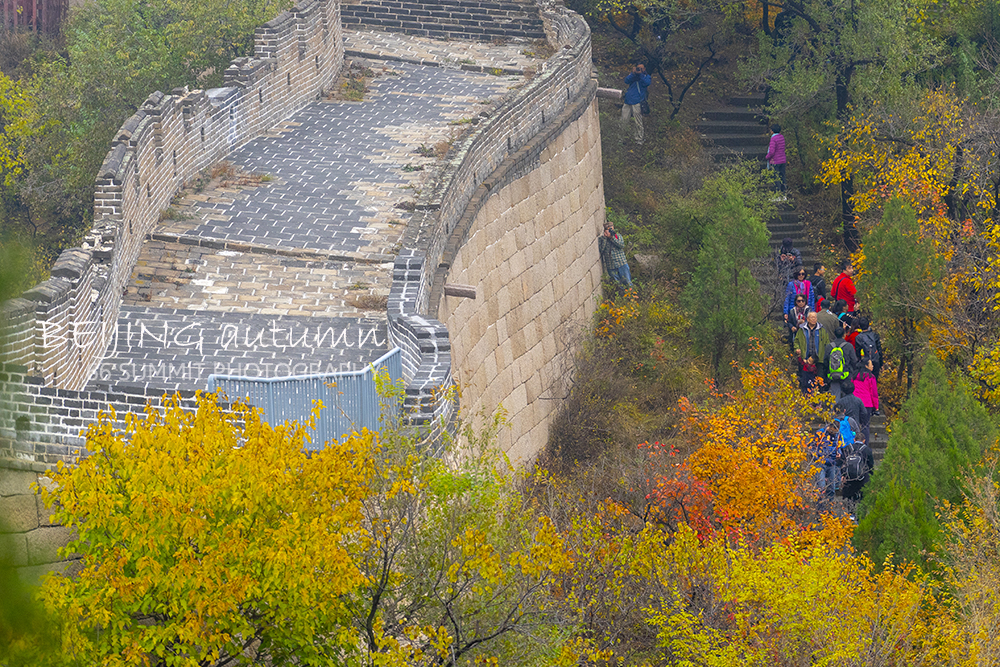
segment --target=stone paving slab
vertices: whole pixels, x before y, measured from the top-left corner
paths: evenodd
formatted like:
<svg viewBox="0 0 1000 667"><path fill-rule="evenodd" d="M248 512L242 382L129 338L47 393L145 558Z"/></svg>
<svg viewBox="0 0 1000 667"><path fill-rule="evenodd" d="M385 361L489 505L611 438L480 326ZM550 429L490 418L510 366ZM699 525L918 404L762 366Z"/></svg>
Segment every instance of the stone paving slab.
<svg viewBox="0 0 1000 667"><path fill-rule="evenodd" d="M459 40L444 40L373 30L344 30L345 50L349 56L375 56L381 58L431 63L454 68L514 69L524 71L538 70L553 50L546 41L521 39L500 43Z"/></svg>
<svg viewBox="0 0 1000 667"><path fill-rule="evenodd" d="M302 248L322 251L391 254L403 228L391 220L407 220L408 214L394 206L413 199L423 171L403 171L421 166L417 149L453 139L463 127L447 123L472 117L506 94L515 77L503 77L398 63L391 72L370 82L370 98L363 103L323 102L313 103L274 131L234 152L228 159L244 171L266 174L274 180L269 186L233 192L231 201L208 197L194 203L202 218L186 230L187 235L280 248Z"/></svg>
<svg viewBox="0 0 1000 667"><path fill-rule="evenodd" d="M391 284L392 263L366 264L269 255L204 248L180 243L151 240L145 244L124 299L127 305L165 307L183 309L309 316L364 318L383 315Z"/></svg>
<svg viewBox="0 0 1000 667"><path fill-rule="evenodd" d="M270 312L286 315L364 317L383 304L391 284L392 263L410 213L396 205L412 201L433 176L439 152L472 125L461 122L496 104L522 77L500 76L396 63L380 64L364 103L318 101L231 156L235 173L181 194L144 246L125 297L128 305L242 312Z"/></svg>
<svg viewBox="0 0 1000 667"><path fill-rule="evenodd" d="M106 390L110 387L137 386L167 390L188 389L205 389L210 375L221 374L257 377L277 377L359 370L386 352L387 328L383 314L373 319L304 317L257 314L210 312L146 307L124 306L119 317L117 334L110 344L104 360L87 386L87 390Z"/></svg>
<svg viewBox="0 0 1000 667"><path fill-rule="evenodd" d="M398 62L369 65L378 71L364 102L317 101L228 157L240 173L267 177L214 183L201 192L183 192L146 243L127 290L116 337L87 388L100 390L122 385L165 390L206 388L209 374L273 377L355 370L384 353L388 344L384 301L390 287L392 262L410 213L396 204L414 200L431 177L440 152L470 127L464 122L493 107L514 87L523 84L523 76L504 76Z"/></svg>

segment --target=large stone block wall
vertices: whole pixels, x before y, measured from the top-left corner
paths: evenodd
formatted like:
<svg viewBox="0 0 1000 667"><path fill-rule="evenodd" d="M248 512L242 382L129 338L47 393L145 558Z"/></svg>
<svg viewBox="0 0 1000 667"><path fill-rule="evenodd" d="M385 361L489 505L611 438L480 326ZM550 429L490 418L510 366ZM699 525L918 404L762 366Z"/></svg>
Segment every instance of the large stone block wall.
<svg viewBox="0 0 1000 667"><path fill-rule="evenodd" d="M454 378L461 387L463 413L475 423L502 404L511 426L501 434L501 444L513 461L532 460L546 445L550 420L568 390L575 347L594 310L600 289L601 267L596 241L605 219L600 138L597 104L594 99L576 119L570 120L553 136L547 138L536 157L524 151L533 168L508 184L489 191L472 218L447 273L447 281L477 286L476 300L441 295L437 314L450 331Z"/></svg>
<svg viewBox="0 0 1000 667"><path fill-rule="evenodd" d="M3 362L19 364L51 386L72 390L82 388L99 362L115 330L123 292L144 241L175 194L201 170L308 104L335 83L343 64L344 50L339 12L340 0L304 0L255 31L255 58L239 58L224 72L225 87L206 90L175 89L171 94L153 93L120 129L97 176L95 190L94 225L81 248L64 251L55 264L50 279L0 307Z"/></svg>
<svg viewBox="0 0 1000 667"><path fill-rule="evenodd" d="M451 385L455 363L462 366L453 353L449 327L437 317L437 308L452 260L465 236L465 231L485 197L484 190L497 189L534 167L544 146L556 139L570 122L575 121L592 102L597 88L592 78L590 31L584 19L561 6L539 7L548 41L557 51L525 86L513 92L503 104L452 150L447 168L417 203L418 210L409 224L395 267L388 307L390 339L403 349L404 372L408 380L405 405L414 424L433 427L432 436L452 420L454 404L445 389ZM600 190L600 206L603 215L603 194Z"/></svg>
<svg viewBox="0 0 1000 667"><path fill-rule="evenodd" d="M51 571L62 572L71 571L76 560L71 556L60 555L59 550L73 539L74 532L69 528L55 524L40 495L33 490L35 485L43 485L47 482L43 467L20 465L14 462L0 460L0 566L11 567L27 581L36 581L45 573Z"/></svg>

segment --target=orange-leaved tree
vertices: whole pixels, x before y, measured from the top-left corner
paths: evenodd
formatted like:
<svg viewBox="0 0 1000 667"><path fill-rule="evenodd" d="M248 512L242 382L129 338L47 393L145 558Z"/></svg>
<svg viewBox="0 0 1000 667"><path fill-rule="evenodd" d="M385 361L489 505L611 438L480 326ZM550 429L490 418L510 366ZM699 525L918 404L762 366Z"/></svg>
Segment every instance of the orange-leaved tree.
<svg viewBox="0 0 1000 667"><path fill-rule="evenodd" d="M753 361L741 370L739 384L727 393L714 392L713 400L701 407L683 399L679 406L684 415L683 436L691 453L678 469L703 486L711 501L710 523L729 538L763 544L801 534L816 522L814 502L816 496L812 452L815 425L828 416L829 398L825 395L801 393L791 377L773 358L766 356L760 343L755 341L751 346ZM844 539L844 526L827 516L817 536L839 542ZM676 474L662 474L657 485L661 491L676 480Z"/></svg>

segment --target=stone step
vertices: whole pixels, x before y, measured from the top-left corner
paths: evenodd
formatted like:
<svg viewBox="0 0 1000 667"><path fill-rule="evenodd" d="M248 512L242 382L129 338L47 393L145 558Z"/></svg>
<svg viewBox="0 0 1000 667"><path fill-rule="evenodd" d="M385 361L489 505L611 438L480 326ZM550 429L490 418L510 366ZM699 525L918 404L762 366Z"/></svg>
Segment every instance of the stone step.
<svg viewBox="0 0 1000 667"><path fill-rule="evenodd" d="M786 231L800 231L804 229L804 225L798 220L793 220L771 219L766 224L771 231L777 234Z"/></svg>
<svg viewBox="0 0 1000 667"><path fill-rule="evenodd" d="M696 129L701 133L710 137L725 134L751 134L761 136L770 136L765 131L765 126L759 122L711 121L702 120L696 125Z"/></svg>
<svg viewBox="0 0 1000 667"><path fill-rule="evenodd" d="M800 223L780 224L776 224L769 222L767 225L768 229L774 236L781 237L787 235L803 232L804 228Z"/></svg>
<svg viewBox="0 0 1000 667"><path fill-rule="evenodd" d="M765 102L765 98L764 94L752 94L748 95L744 95L734 96L729 99L729 105L739 107L746 107L758 110L762 108Z"/></svg>
<svg viewBox="0 0 1000 667"><path fill-rule="evenodd" d="M714 146L706 150L715 162L733 162L743 160L754 160L760 162L764 161L766 154L766 148L761 149L757 149L753 147L743 147L743 150L730 147L722 147Z"/></svg>
<svg viewBox="0 0 1000 667"><path fill-rule="evenodd" d="M779 203L779 204L775 213L775 217L771 219L779 218L784 222L798 222L800 219L799 213L795 209L790 207L787 202Z"/></svg>
<svg viewBox="0 0 1000 667"><path fill-rule="evenodd" d="M482 41L496 38L533 40L542 38L538 33L513 29L484 23L474 26L422 23L402 21L394 19L374 19L370 21L352 23L348 21L343 22L346 27L369 27L421 37L427 37L443 39L461 39Z"/></svg>
<svg viewBox="0 0 1000 667"><path fill-rule="evenodd" d="M730 147L747 147L762 148L766 151L769 142L769 138L763 135L725 134L717 135L703 135L702 139L703 145L710 145Z"/></svg>
<svg viewBox="0 0 1000 667"><path fill-rule="evenodd" d="M507 0L491 0L487 2L476 0L361 0L357 2L346 2L341 4L341 10L351 12L367 9L380 9L393 11L399 13L414 13L422 15L433 15L477 12L498 15L524 15L531 16L540 21L537 8L533 3L514 2Z"/></svg>
<svg viewBox="0 0 1000 667"><path fill-rule="evenodd" d="M495 12L490 10L452 11L429 11L419 8L410 9L406 8L400 9L377 6L361 5L354 6L344 6L342 11L343 19L347 22L357 22L380 18L390 18L431 23L452 23L457 24L468 21L477 20L487 20L493 22L514 25L518 25L521 29L534 28L538 27L529 14L522 12L518 14L513 14L509 12Z"/></svg>
<svg viewBox="0 0 1000 667"><path fill-rule="evenodd" d="M755 123L759 124L764 120L758 111L746 110L733 107L709 110L703 111L703 119L706 121L727 121L747 123Z"/></svg>
<svg viewBox="0 0 1000 667"><path fill-rule="evenodd" d="M775 235L772 232L772 237L769 241L769 244L773 247L779 247L782 243L783 238L790 238L794 241L798 241L806 238L806 234L804 230L783 232L781 236ZM803 252L803 248L796 246L796 248Z"/></svg>

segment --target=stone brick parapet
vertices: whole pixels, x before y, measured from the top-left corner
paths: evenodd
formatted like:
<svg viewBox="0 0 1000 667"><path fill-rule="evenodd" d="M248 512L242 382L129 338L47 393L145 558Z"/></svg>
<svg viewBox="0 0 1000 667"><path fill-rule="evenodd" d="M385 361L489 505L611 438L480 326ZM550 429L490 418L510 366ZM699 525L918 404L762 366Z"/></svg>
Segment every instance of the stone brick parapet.
<svg viewBox="0 0 1000 667"><path fill-rule="evenodd" d="M80 248L63 251L52 270L51 278L2 306L2 361L24 366L31 377L39 377L44 385L72 390L82 388L101 359L116 326L123 295L143 243L174 195L197 173L308 104L334 85L343 65L344 49L340 18L340 0L301 0L298 5L257 29L255 36L255 58L237 58L224 73L225 87L206 90L175 89L171 94L153 92L130 119L122 125L96 177L93 227Z"/></svg>
<svg viewBox="0 0 1000 667"><path fill-rule="evenodd" d="M544 39L545 34L537 6L530 0L346 0L343 7L343 20L346 27L361 26L412 35L449 39L466 39L487 40L501 38Z"/></svg>
<svg viewBox="0 0 1000 667"><path fill-rule="evenodd" d="M451 347L448 329L443 323L420 313L416 305L426 300L423 295L428 287L424 255L415 249L409 248L401 251L394 264L392 288L388 302L389 334L393 344L401 347L404 377L406 381L404 408L411 425L424 429L430 429L428 436L433 440L452 419L454 403L447 394L452 384L452 368Z"/></svg>
<svg viewBox="0 0 1000 667"><path fill-rule="evenodd" d="M583 18L558 5L550 9L540 9L549 43L557 51L531 80L514 92L450 152L445 168L420 199L403 241L403 249L396 261L388 311L390 339L403 350L408 400L415 423L441 425L450 421L453 404L446 391L457 369L466 365L460 354L453 356L449 332L454 335L454 324L436 319L444 279L486 197L540 166L540 157L545 147L559 138L568 127L586 115L589 141L600 134L592 105L597 87L592 78L590 31ZM603 194L600 177L600 148L590 146L580 157L597 155L598 171L595 192L597 212L585 215L586 220L603 215ZM594 255L596 269L586 267L590 302L599 282L599 262ZM519 454L526 460L537 453L539 438L537 428L531 451ZM525 196L542 195L543 183L535 182ZM572 316L582 313L575 301ZM597 231L586 226L587 234L596 237ZM553 226L566 221L562 218L555 218ZM572 172L572 165L559 167Z"/></svg>
<svg viewBox="0 0 1000 667"><path fill-rule="evenodd" d="M160 406L165 389L136 384L119 383L114 386L96 384L88 390L68 390L44 385L39 377L30 374L26 368L10 364L0 366L0 459L20 461L22 465L48 467L61 462L72 463L85 454L85 429L97 420L99 414L113 409L119 417L118 426L123 427L126 413L143 413L147 405ZM196 406L195 391L176 391L185 407L194 410Z"/></svg>
<svg viewBox="0 0 1000 667"><path fill-rule="evenodd" d="M486 118L461 142L453 148L445 168L433 186L418 202L418 208L437 213L411 222L403 241L404 247L414 247L423 253L428 267L438 267L447 243L478 188L508 159L543 131L562 122L561 115L566 109L591 102L595 89L592 79L590 32L585 20L561 6L555 10L542 13L550 43L558 51L542 65L541 71L521 88L512 92L508 99ZM420 311L427 312L431 294L429 288L421 293ZM434 278L433 270L423 276L429 287Z"/></svg>

